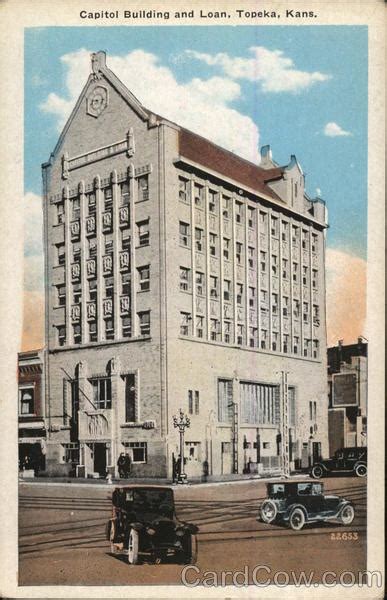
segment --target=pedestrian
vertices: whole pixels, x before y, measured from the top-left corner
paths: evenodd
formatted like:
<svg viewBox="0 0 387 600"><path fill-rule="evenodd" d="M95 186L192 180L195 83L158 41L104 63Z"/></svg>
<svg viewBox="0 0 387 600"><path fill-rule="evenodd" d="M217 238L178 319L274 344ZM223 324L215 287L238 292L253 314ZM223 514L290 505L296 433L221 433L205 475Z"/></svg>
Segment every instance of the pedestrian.
<svg viewBox="0 0 387 600"><path fill-rule="evenodd" d="M118 472L119 474L119 478L124 478L125 474L125 465L126 459L125 461L125 456L124 452L121 452L119 457L117 461Z"/></svg>
<svg viewBox="0 0 387 600"><path fill-rule="evenodd" d="M172 453L172 475L173 483L177 483L178 471L178 462L176 458L175 457L174 453Z"/></svg>
<svg viewBox="0 0 387 600"><path fill-rule="evenodd" d="M131 473L131 459L128 453L126 453L124 457L124 476L127 478L129 478Z"/></svg>

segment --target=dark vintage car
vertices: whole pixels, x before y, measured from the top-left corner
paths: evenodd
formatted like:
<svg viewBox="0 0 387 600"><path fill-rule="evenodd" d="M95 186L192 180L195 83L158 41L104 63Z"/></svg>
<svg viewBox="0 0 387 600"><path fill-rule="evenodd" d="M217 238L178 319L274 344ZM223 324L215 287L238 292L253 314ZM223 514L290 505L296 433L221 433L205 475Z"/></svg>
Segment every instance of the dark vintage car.
<svg viewBox="0 0 387 600"><path fill-rule="evenodd" d="M367 473L367 447L348 447L346 448L337 450L333 457L329 459L319 461L312 466L310 470L310 475L315 478L319 478L340 472L345 472L353 474L359 477L364 477Z"/></svg>
<svg viewBox="0 0 387 600"><path fill-rule="evenodd" d="M344 525L351 525L355 515L353 503L341 497L323 494L323 484L315 482L283 482L267 484L267 496L260 508L260 517L263 522L270 524L278 523L287 525L294 530L301 530L306 523L311 523L327 521L336 521Z"/></svg>
<svg viewBox="0 0 387 600"><path fill-rule="evenodd" d="M196 540L197 526L178 520L175 511L173 490L167 487L155 486L143 486L130 485L115 488L112 495L112 517L108 522L106 528L106 537L111 542L111 553L122 553L126 558L129 564L137 564L141 555L146 555L156 562L160 562L172 555L178 557L179 561L188 564L193 564L196 559L196 552L197 544Z"/></svg>

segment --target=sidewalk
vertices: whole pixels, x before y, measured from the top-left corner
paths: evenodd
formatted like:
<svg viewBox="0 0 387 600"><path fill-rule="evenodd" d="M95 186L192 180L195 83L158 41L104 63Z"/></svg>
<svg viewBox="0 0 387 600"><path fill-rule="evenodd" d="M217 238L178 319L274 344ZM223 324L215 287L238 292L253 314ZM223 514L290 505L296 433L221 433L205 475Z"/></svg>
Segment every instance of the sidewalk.
<svg viewBox="0 0 387 600"><path fill-rule="evenodd" d="M205 487L223 485L248 483L252 481L262 482L268 482L274 479L284 479L279 475L271 475L263 476L251 474L246 475L239 474L220 477L210 476L204 481L198 478L190 480L185 484L174 484L170 479L158 478L143 478L113 479L110 484L106 479L80 478L45 477L23 478L19 477L19 484L27 484L56 485L61 486L65 485L80 486L94 486L106 488L111 488L115 486L132 485L130 484L143 485L163 485L176 487L199 486ZM309 477L307 473L298 473L291 473L291 478L304 478Z"/></svg>

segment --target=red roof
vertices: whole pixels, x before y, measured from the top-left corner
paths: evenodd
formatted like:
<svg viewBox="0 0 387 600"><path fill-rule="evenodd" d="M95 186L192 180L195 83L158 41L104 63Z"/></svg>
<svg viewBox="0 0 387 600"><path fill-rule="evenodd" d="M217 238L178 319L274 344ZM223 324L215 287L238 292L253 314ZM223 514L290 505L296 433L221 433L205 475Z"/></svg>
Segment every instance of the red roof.
<svg viewBox="0 0 387 600"><path fill-rule="evenodd" d="M181 128L179 132L179 152L182 157L201 165L252 189L260 193L262 193L278 201L282 201L279 197L267 184L268 181L279 178L283 175L283 169L279 167L275 167L270 169L264 169L218 146L206 139L188 130Z"/></svg>

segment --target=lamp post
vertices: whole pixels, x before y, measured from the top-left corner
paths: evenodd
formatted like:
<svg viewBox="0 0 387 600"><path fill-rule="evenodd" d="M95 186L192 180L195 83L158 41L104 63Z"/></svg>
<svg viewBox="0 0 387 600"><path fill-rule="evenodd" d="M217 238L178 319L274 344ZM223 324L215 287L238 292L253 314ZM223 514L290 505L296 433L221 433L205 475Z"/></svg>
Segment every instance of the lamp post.
<svg viewBox="0 0 387 600"><path fill-rule="evenodd" d="M187 476L185 472L184 457L184 435L185 429L190 427L190 420L184 413L181 408L179 411L179 417L173 416L173 423L175 428L178 428L180 437L180 465L179 474L178 478L177 483L187 483Z"/></svg>

